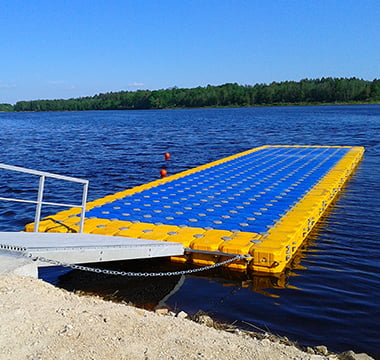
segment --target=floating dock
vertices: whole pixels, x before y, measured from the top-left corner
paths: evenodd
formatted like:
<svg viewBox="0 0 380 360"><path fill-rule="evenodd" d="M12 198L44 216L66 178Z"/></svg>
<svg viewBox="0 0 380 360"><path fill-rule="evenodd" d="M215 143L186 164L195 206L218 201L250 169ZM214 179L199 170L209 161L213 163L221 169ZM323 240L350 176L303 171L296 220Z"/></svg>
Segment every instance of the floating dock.
<svg viewBox="0 0 380 360"><path fill-rule="evenodd" d="M239 254L247 257L226 265L233 270L244 271L248 268L257 272L276 273L282 272L295 253L347 180L363 156L364 147L332 146L287 146L278 145L260 147L143 185L114 194L87 204L84 233L122 236L137 239L154 240L181 243L186 250L186 255L173 257L173 261L194 263L201 266L213 264L225 260L230 256ZM73 208L45 218L40 224L39 232L77 232L79 228L80 209ZM34 223L26 225L26 231L33 231Z"/></svg>

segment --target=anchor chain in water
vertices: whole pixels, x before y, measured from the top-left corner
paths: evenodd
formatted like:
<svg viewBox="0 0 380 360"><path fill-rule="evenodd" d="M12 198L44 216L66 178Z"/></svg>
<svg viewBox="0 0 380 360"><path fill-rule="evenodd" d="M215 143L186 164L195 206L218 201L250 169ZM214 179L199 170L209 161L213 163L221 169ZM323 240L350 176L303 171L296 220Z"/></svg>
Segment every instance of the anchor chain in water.
<svg viewBox="0 0 380 360"><path fill-rule="evenodd" d="M39 261L43 262L48 263L55 266L60 266L72 269L104 274L109 275L113 275L135 277L159 277L170 276L185 275L204 271L216 268L232 262L238 260L244 259L247 257L243 255L237 255L230 259L211 265L199 268L192 269L172 272L130 272L111 270L104 269L98 268L94 268L80 265L65 263L55 260L48 259L43 257L36 256L30 255L24 255L35 261Z"/></svg>

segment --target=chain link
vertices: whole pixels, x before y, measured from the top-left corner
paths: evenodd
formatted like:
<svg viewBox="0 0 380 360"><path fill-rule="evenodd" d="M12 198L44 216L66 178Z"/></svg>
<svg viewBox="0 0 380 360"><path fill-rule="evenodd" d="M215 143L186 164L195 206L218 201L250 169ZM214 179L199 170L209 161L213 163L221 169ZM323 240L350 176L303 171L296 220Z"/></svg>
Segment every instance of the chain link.
<svg viewBox="0 0 380 360"><path fill-rule="evenodd" d="M237 260L245 259L247 257L243 255L237 255L230 259L204 267L186 270L171 272L151 272L153 273L145 272L130 272L111 270L96 268L89 267L75 264L71 264L45 258L46 257L33 256L32 254L24 255L30 258L35 261L39 261L43 262L48 263L55 266L60 266L77 270L106 274L107 275L113 275L133 277L157 277L172 276L185 275L204 271L216 268L227 264Z"/></svg>

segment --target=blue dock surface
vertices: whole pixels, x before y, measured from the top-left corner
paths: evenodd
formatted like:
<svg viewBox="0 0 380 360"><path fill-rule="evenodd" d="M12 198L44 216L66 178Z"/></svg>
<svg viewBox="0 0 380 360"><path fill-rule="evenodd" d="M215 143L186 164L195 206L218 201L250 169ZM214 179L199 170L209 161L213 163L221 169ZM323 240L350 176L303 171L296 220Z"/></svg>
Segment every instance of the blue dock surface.
<svg viewBox="0 0 380 360"><path fill-rule="evenodd" d="M260 151L248 154L221 164L154 187L94 208L87 212L87 217L113 220L149 222L170 225L245 231L259 233L264 233L272 226L328 172L347 152L348 148L287 148L269 147Z"/></svg>

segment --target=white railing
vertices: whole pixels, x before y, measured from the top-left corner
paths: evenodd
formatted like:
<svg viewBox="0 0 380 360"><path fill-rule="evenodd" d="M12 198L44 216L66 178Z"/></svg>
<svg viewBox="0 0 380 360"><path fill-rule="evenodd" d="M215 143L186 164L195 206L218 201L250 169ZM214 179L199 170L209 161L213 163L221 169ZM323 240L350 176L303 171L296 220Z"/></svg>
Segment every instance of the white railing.
<svg viewBox="0 0 380 360"><path fill-rule="evenodd" d="M80 224L79 231L81 233L83 232L85 216L87 198L88 188L89 181L77 178L65 176L60 175L47 172L39 171L0 163L0 169L2 169L34 175L39 176L39 185L37 197L37 200L31 200L10 198L0 197L0 200L27 203L31 203L36 204L36 208L34 224L34 232L38 232L41 214L42 205L48 205L68 207L72 208L73 207L81 208ZM81 205L75 205L60 203L56 203L43 201L44 188L45 182L45 178L51 178L66 181L74 182L83 184L82 202Z"/></svg>

